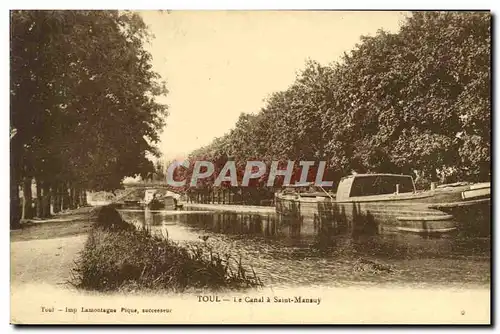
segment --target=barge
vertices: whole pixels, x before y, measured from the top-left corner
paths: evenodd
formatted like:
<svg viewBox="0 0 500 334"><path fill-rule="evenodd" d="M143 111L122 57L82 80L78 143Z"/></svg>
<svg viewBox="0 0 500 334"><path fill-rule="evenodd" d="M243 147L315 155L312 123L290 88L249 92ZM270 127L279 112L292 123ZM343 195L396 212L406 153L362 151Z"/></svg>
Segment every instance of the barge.
<svg viewBox="0 0 500 334"><path fill-rule="evenodd" d="M336 194L331 194L327 192L309 194L283 191L275 195L276 212L281 216L294 215L300 218L319 220L327 218L364 227L369 226L379 231L392 231L409 232L423 234L440 234L455 231L461 227L474 228L473 224L482 224L483 231L485 223L489 229L491 208L490 197L490 183L467 184L463 183L441 186L432 190L422 191L417 191L412 177L408 175L388 174L356 174L341 178Z"/></svg>

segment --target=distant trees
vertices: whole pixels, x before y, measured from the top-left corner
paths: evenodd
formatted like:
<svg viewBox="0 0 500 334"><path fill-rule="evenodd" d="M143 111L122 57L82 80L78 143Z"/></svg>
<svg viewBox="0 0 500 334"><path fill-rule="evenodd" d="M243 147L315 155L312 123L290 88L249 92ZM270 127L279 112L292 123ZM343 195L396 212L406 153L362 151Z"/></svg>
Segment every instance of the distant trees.
<svg viewBox="0 0 500 334"><path fill-rule="evenodd" d="M56 211L77 206L84 201L84 189L109 190L118 188L123 177L136 174L146 175L154 170L154 165L144 156L147 152L158 155L154 146L167 114L167 107L157 102L156 97L167 94L164 83L159 80L159 75L152 70L150 54L143 48L143 44L149 37L145 24L137 14L117 11L11 11L11 104L10 108L11 124L11 223L16 223L20 217L19 207L18 186L23 184L24 200L24 218L35 216L44 217L50 215L50 204ZM31 212L31 180L36 179L38 196L41 205L37 205L37 213Z"/></svg>
<svg viewBox="0 0 500 334"><path fill-rule="evenodd" d="M272 94L263 109L257 115L241 115L234 129L209 145L192 153L190 161L205 159L221 163L230 158L244 164L248 160L327 160L329 164L329 178L336 180L352 171L408 173L415 171L422 177L429 180L437 180L438 172L447 172L451 178L470 180L489 179L491 130L490 117L490 33L491 17L489 12L414 12L402 26L400 32L392 34L380 30L374 37L362 37L360 43L339 62L326 66L310 60L287 90Z"/></svg>

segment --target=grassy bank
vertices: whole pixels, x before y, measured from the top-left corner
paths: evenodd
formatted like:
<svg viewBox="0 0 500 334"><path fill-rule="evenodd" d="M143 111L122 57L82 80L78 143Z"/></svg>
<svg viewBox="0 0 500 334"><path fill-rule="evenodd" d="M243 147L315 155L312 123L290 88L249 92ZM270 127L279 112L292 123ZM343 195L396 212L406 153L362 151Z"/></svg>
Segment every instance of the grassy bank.
<svg viewBox="0 0 500 334"><path fill-rule="evenodd" d="M189 246L180 246L174 242L150 235L147 231L137 230L130 225L118 225L114 224L112 229L101 224L96 224L90 232L86 244L77 261L74 273L73 283L79 288L102 291L150 289L164 289L176 291L181 291L190 288L207 288L216 290L226 288L242 288L258 286L262 283L252 270L245 270L241 262L233 259L229 256L222 256L213 252L204 244Z"/></svg>

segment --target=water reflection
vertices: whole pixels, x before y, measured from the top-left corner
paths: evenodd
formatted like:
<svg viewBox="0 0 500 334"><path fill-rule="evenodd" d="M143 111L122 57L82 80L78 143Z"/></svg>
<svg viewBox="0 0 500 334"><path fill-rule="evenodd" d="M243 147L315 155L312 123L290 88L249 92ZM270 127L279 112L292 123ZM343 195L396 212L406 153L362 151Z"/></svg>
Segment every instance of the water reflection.
<svg viewBox="0 0 500 334"><path fill-rule="evenodd" d="M354 224L338 218L346 214L340 210L323 210L324 214L311 216L263 214L226 212L164 211L134 211L120 210L124 219L157 234L179 242L207 242L218 251L240 257L252 264L264 281L270 284L306 284L314 283L331 284L349 281L419 282L440 282L444 284L448 282L489 284L490 270L490 237L468 237L458 233L439 238L397 233L389 234L379 234L377 227L368 216ZM371 274L367 272L358 273L353 265L361 260L386 264L397 269L390 273Z"/></svg>

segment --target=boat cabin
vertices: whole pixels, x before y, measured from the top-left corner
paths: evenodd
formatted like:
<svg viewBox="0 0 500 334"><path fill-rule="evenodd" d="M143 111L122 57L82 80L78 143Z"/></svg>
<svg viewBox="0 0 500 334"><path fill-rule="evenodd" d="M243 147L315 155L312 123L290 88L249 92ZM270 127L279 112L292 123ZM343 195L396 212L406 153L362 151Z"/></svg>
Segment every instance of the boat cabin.
<svg viewBox="0 0 500 334"><path fill-rule="evenodd" d="M161 209L170 210L175 210L178 206L178 199L180 196L176 194L165 189L158 189L154 188L152 189L147 189L145 190L143 203L152 209L157 210Z"/></svg>
<svg viewBox="0 0 500 334"><path fill-rule="evenodd" d="M372 196L381 195L391 195L403 193L415 193L415 186L412 177L408 175L390 174L355 174L342 178L339 184L336 196L337 201L347 200L352 197Z"/></svg>

